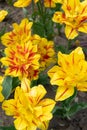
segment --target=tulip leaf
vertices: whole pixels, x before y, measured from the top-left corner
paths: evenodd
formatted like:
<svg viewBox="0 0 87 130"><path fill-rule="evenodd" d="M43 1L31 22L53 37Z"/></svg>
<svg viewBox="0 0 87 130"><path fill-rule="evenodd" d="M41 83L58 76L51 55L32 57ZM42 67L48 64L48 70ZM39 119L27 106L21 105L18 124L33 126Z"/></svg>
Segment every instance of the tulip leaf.
<svg viewBox="0 0 87 130"><path fill-rule="evenodd" d="M41 36L42 37L46 36L45 35L44 25L42 23L38 22L34 22L32 27L34 35L35 34L37 34Z"/></svg>
<svg viewBox="0 0 87 130"><path fill-rule="evenodd" d="M87 103L83 102L79 103L75 103L73 104L68 112L68 116L72 116L73 115L77 112L83 109L87 108Z"/></svg>
<svg viewBox="0 0 87 130"><path fill-rule="evenodd" d="M49 80L48 82L48 75L46 74L41 73L40 72L39 77L37 81L38 84L43 84L44 85L48 84Z"/></svg>
<svg viewBox="0 0 87 130"><path fill-rule="evenodd" d="M0 126L0 130L16 130L14 126L10 126L6 127Z"/></svg>
<svg viewBox="0 0 87 130"><path fill-rule="evenodd" d="M64 117L65 113L66 113L65 109L62 108L64 107L56 106L55 106L52 112L53 115L56 116L60 117Z"/></svg>
<svg viewBox="0 0 87 130"><path fill-rule="evenodd" d="M3 89L2 92L6 100L10 95L12 90L12 77L8 76L6 77L5 77L3 82L2 85Z"/></svg>
<svg viewBox="0 0 87 130"><path fill-rule="evenodd" d="M20 85L20 79L19 81L18 77L13 77L12 80L12 89L13 89Z"/></svg>
<svg viewBox="0 0 87 130"><path fill-rule="evenodd" d="M6 29L6 27L3 27L1 31L0 32L0 37L5 33Z"/></svg>

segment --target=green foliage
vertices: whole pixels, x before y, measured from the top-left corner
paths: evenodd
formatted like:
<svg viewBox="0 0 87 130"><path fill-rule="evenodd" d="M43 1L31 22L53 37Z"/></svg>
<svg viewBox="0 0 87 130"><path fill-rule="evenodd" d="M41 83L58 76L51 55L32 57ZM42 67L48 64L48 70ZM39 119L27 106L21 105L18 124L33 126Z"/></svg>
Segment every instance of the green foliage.
<svg viewBox="0 0 87 130"><path fill-rule="evenodd" d="M13 5L13 0L6 0L6 1L9 5Z"/></svg>
<svg viewBox="0 0 87 130"><path fill-rule="evenodd" d="M0 130L16 130L14 126L12 126L4 127L0 126Z"/></svg>
<svg viewBox="0 0 87 130"><path fill-rule="evenodd" d="M13 77L12 80L12 89L14 89L18 86L20 85L20 79L19 81L18 77Z"/></svg>
<svg viewBox="0 0 87 130"><path fill-rule="evenodd" d="M5 34L6 28L7 27L3 27L1 31L0 32L0 39L1 37L2 35L3 37L4 32Z"/></svg>
<svg viewBox="0 0 87 130"><path fill-rule="evenodd" d="M5 76L3 83L2 84L3 88L2 92L6 100L10 95L12 90L12 77L8 76L6 78Z"/></svg>
<svg viewBox="0 0 87 130"><path fill-rule="evenodd" d="M32 28L34 34L37 34L41 36L41 37L45 37L45 33L44 26L41 22L34 22Z"/></svg>
<svg viewBox="0 0 87 130"><path fill-rule="evenodd" d="M28 10L25 8L23 8L23 12L25 18L26 17L28 16Z"/></svg>
<svg viewBox="0 0 87 130"><path fill-rule="evenodd" d="M71 106L68 113L68 116L72 116L78 112L79 111L83 109L87 108L87 103L83 102L79 103L75 103L72 105Z"/></svg>
<svg viewBox="0 0 87 130"><path fill-rule="evenodd" d="M41 84L43 85L47 85L49 83L48 76L49 75L41 73L40 72L39 77L37 80L33 80L31 83L31 87Z"/></svg>
<svg viewBox="0 0 87 130"><path fill-rule="evenodd" d="M13 78L9 76L5 77L3 82L2 85L3 89L2 92L6 100L7 98L8 100L8 98L10 95L13 89L17 87L20 83L19 79L16 77Z"/></svg>

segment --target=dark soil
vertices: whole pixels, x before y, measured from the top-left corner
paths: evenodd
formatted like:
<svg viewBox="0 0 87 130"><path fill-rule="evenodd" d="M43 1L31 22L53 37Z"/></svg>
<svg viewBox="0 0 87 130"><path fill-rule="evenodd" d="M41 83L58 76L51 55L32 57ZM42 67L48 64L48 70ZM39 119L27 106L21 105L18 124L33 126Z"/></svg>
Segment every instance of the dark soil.
<svg viewBox="0 0 87 130"><path fill-rule="evenodd" d="M87 130L87 109L86 109L84 110L83 110L79 112L70 119L71 120L66 119L62 119L58 117L54 117L51 121L49 127L49 129L47 130ZM5 2L1 2L0 0L0 9L5 9L9 11L9 14L4 21L0 23L0 31L5 25L6 27L6 32L10 31L11 29L12 31L12 23L16 22L19 23L24 17L22 10L23 9L16 8L12 6L10 6ZM8 126L13 123L12 120L12 118L10 117L5 116L5 115L1 108L1 103L0 106L0 126ZM75 100L78 101L80 101L87 102L87 93L79 92L78 91L78 95ZM57 44L61 44L65 46L66 46L67 42L67 41L64 37L60 36L57 36L55 39L55 43ZM87 49L87 35L80 34L82 35L79 38L81 42L80 44L83 46L84 44ZM54 93L52 87L48 85L46 87L48 93L47 97L53 98L54 97ZM3 48L3 47L0 43L0 52ZM32 9L28 8L30 14L31 11L31 10ZM2 73L2 71L0 68L0 73Z"/></svg>

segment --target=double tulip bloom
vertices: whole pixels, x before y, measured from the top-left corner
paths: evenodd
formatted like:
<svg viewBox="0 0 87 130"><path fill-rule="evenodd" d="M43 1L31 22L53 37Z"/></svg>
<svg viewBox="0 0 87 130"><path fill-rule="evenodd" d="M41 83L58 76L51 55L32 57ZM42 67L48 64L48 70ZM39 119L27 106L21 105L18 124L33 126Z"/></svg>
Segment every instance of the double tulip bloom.
<svg viewBox="0 0 87 130"><path fill-rule="evenodd" d="M53 17L53 21L57 23L64 24L65 26L65 34L68 39L74 39L77 35L78 37L78 33L80 32L87 33L87 0L85 0L82 2L79 1L81 0L64 0L62 4L62 11L57 11L55 12Z"/></svg>
<svg viewBox="0 0 87 130"><path fill-rule="evenodd" d="M25 78L22 80L21 87L17 86L15 91L14 98L15 99L5 100L2 105L2 109L6 111L4 112L9 116L13 116L15 120L14 121L15 128L18 130L37 130L35 129L39 128L43 130L46 130L48 127L49 122L52 118L52 113L51 113L55 105L55 101L51 99L47 98L43 98L47 92L46 91L43 85L34 86L33 88L30 88L30 85L29 80L28 80Z"/></svg>
<svg viewBox="0 0 87 130"><path fill-rule="evenodd" d="M31 80L36 80L38 77L39 71L42 70L43 70L50 65L50 64L55 62L55 58L54 45L53 41L49 41L45 38L41 38L40 36L36 35L31 35L31 32L32 22L29 22L27 18L23 19L19 25L16 23L13 24L13 30L10 32L6 33L1 37L2 43L2 44L6 46L5 51L5 57L1 58L0 62L1 61L3 65L7 66L5 73L5 75L9 75L15 77L19 77L21 80L24 77L29 78Z"/></svg>
<svg viewBox="0 0 87 130"><path fill-rule="evenodd" d="M58 52L58 65L56 65L48 71L48 74L51 79L51 84L53 85L57 85L58 87L55 98L56 101L60 101L64 100L68 98L74 94L74 90L75 88L80 91L87 91L87 61L85 61L85 57L81 47L79 47L77 48L69 54L63 54L60 52Z"/></svg>

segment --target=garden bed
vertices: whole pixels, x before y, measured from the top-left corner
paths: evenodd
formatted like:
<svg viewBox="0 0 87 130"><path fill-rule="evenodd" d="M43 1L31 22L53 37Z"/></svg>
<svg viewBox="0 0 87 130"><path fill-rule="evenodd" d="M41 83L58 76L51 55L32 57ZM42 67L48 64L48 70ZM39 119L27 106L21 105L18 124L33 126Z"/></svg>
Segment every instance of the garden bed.
<svg viewBox="0 0 87 130"><path fill-rule="evenodd" d="M87 109L83 109L85 110L82 110L76 114L70 119L62 119L58 117L54 117L51 121L49 127L49 129L47 130L87 130ZM16 8L12 6L10 6L5 2L0 2L0 9L4 9L9 11L9 15L6 18L1 24L0 22L0 31L5 25L6 27L6 32L10 31L11 29L12 31L12 23L16 22L18 23L22 20L24 16L22 11L23 10L18 8L14 9ZM0 105L0 126L7 126L12 125L13 121L12 123L12 118L5 115L6 114L2 111L1 107L1 103ZM66 37L65 39L64 34L63 31L61 36L56 36L55 41L55 43L59 45L61 44L65 46L66 46L67 42ZM78 95L75 100L81 102L79 101L87 102L87 93L79 92L78 91ZM79 38L81 42L80 43L81 46L83 46L83 43L87 48L87 35L83 34L79 37ZM47 96L48 97L53 98L54 96L54 95L53 91L52 86L48 85L46 85L46 89L48 93ZM0 51L4 48L0 43ZM0 71L1 75L3 72L3 71L1 68ZM73 48L77 46L73 44ZM30 13L31 9L29 8L28 8Z"/></svg>

